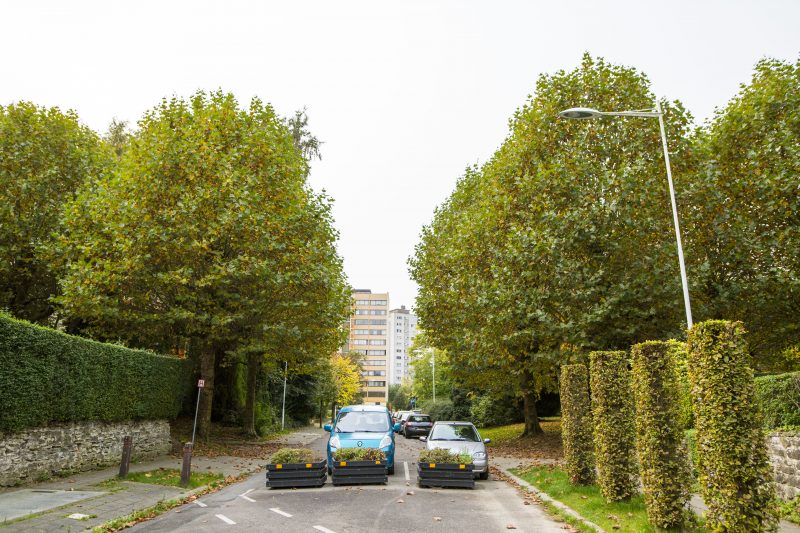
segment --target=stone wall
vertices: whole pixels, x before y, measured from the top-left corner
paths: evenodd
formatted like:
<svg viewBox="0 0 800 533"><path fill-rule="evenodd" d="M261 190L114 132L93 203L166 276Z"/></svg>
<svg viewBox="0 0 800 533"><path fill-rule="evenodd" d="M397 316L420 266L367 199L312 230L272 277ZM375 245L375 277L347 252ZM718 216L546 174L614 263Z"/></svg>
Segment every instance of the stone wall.
<svg viewBox="0 0 800 533"><path fill-rule="evenodd" d="M777 495L783 499L787 500L800 495L800 432L776 432L768 435L767 442L769 457L774 470Z"/></svg>
<svg viewBox="0 0 800 533"><path fill-rule="evenodd" d="M170 428L167 420L154 421L135 421L116 423L88 422L54 425L43 428L37 428L11 434L0 434L0 486L7 486L44 479L54 475L64 474L120 463L123 437L130 434L133 439L133 458L150 458L170 452Z"/></svg>

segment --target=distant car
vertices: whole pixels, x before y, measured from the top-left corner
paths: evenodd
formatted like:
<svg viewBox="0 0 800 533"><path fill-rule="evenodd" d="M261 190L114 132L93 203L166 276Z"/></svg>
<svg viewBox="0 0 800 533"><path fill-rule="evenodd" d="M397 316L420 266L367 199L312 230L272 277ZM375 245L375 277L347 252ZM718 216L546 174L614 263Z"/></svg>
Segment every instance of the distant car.
<svg viewBox="0 0 800 533"><path fill-rule="evenodd" d="M413 413L405 419L405 422L402 426L402 432L405 438L409 438L415 436L427 436L429 433L433 424L430 416L426 414L419 414Z"/></svg>
<svg viewBox="0 0 800 533"><path fill-rule="evenodd" d="M402 419L403 414L412 412L407 410L406 410L402 410L400 411L396 411L392 416L393 423L400 423L401 417Z"/></svg>
<svg viewBox="0 0 800 533"><path fill-rule="evenodd" d="M426 449L447 449L454 453L471 455L473 460L473 472L482 480L488 479L489 469L489 459L485 444L490 443L491 439L482 439L474 425L470 422L448 421L438 421L433 424L428 437L421 437L420 440L426 441Z"/></svg>
<svg viewBox="0 0 800 533"><path fill-rule="evenodd" d="M338 413L334 423L325 425L324 429L330 433L327 445L327 457L329 472L333 465L333 453L340 448L351 448L360 447L380 449L386 455L387 465L387 474L394 475L394 463L395 439L393 430L399 429L398 424L392 425L391 415L386 407L375 405L355 405L343 407Z"/></svg>

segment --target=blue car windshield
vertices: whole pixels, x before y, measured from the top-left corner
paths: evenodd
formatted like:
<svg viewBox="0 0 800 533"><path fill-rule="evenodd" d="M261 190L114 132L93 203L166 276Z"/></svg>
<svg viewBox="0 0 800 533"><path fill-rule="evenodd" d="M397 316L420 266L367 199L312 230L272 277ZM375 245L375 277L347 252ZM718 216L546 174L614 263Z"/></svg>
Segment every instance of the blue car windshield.
<svg viewBox="0 0 800 533"><path fill-rule="evenodd" d="M351 411L340 413L335 428L336 432L350 433L355 432L366 432L385 433L390 430L387 414L379 412L365 412Z"/></svg>
<svg viewBox="0 0 800 533"><path fill-rule="evenodd" d="M461 425L450 424L436 424L428 440L460 441L479 442L479 437L474 427L475 426L460 424Z"/></svg>

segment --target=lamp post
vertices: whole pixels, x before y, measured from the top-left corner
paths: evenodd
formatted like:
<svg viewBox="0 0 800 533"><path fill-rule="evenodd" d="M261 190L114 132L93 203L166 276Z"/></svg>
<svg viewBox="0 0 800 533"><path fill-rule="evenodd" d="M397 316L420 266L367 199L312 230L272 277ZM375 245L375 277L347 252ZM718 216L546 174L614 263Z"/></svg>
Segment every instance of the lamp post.
<svg viewBox="0 0 800 533"><path fill-rule="evenodd" d="M435 404L436 400L435 377L435 349L430 349L431 351L432 378L432 380L433 403Z"/></svg>
<svg viewBox="0 0 800 533"><path fill-rule="evenodd" d="M687 326L690 330L693 324L687 278L676 202L673 183L662 109L660 103L656 100L656 109L647 110L604 112L589 108L570 108L559 113L559 117L570 119L589 119L613 116L658 118L659 122L669 189L678 253L679 264L682 284Z"/></svg>
<svg viewBox="0 0 800 533"><path fill-rule="evenodd" d="M283 392L282 408L281 425L281 429L284 430L285 428L285 417L286 395L287 384L288 370L288 361L285 361L284 381Z"/></svg>

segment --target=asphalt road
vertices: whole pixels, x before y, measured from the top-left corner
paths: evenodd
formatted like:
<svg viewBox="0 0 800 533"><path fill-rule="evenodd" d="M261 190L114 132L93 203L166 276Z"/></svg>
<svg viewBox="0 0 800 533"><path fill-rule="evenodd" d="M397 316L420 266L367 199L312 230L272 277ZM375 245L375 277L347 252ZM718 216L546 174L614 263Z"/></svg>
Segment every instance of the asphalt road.
<svg viewBox="0 0 800 533"><path fill-rule="evenodd" d="M483 532L500 531L563 532L563 525L552 520L537 505L526 505L513 487L502 481L477 481L475 490L419 488L416 483L416 459L424 444L416 439L408 440L398 435L397 442L395 475L390 477L387 485L343 486L333 487L329 477L325 487L313 489L269 489L265 487L265 476L263 472L135 527L135 531L215 532L219 531L318 532L328 533L363 532ZM324 456L326 441L323 436L308 445Z"/></svg>

